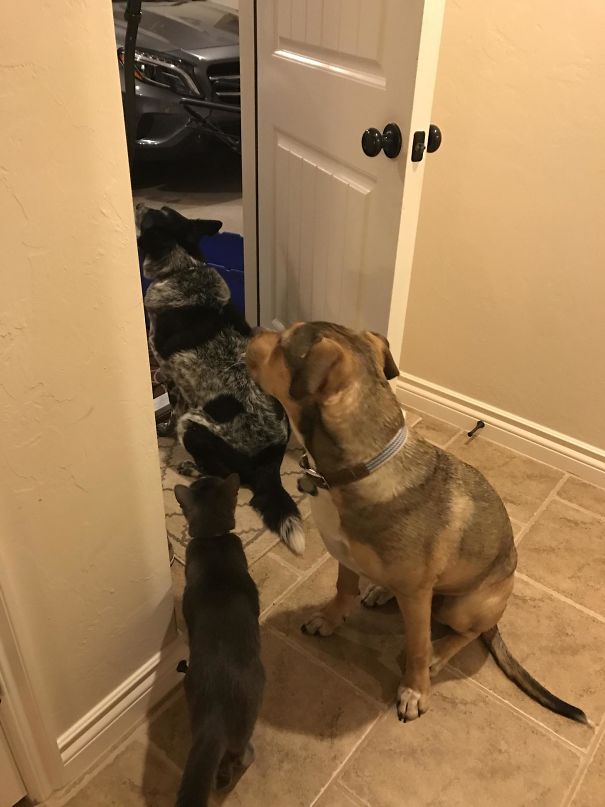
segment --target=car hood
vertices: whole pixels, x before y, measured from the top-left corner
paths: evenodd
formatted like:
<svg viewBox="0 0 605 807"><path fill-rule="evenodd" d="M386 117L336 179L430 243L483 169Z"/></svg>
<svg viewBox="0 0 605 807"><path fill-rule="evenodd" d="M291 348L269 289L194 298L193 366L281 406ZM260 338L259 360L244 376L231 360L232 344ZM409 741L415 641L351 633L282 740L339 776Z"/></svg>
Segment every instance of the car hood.
<svg viewBox="0 0 605 807"><path fill-rule="evenodd" d="M237 16L210 2L174 0L164 2L143 2L141 19L137 39L137 47L163 52L198 55L201 50L224 46L237 46L239 41L239 21ZM125 2L112 2L117 45L123 47L126 31L126 23L124 19Z"/></svg>

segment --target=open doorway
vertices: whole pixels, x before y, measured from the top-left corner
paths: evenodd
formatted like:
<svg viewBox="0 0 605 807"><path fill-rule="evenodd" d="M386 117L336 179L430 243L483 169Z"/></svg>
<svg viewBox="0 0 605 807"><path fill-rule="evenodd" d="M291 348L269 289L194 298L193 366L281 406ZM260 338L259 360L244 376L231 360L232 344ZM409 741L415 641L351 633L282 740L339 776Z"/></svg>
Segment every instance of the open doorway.
<svg viewBox="0 0 605 807"><path fill-rule="evenodd" d="M133 203L157 210L166 206L190 220L214 220L222 223L218 234L200 237L198 244L204 262L217 270L229 287L231 304L244 316L243 256L244 208L242 193L241 124L242 90L249 93L252 81L240 81L239 24L239 2L142 0L134 62L135 91L134 118L134 147L131 151L131 178ZM167 428L172 408L167 380L163 374L157 354L150 345L149 359L153 388L168 540L178 605L184 582L183 568L188 537L187 525L174 494L175 485L192 481L183 469L192 456L180 445L172 428ZM250 504L253 494L242 488L237 501L236 530L251 553L257 541L267 550L279 540ZM112 2L124 100L127 65L123 48L126 40L125 1ZM281 467L283 484L298 519L297 503L303 498L296 486L298 459L288 451ZM143 273L144 250L139 248L142 291L145 295L149 281ZM252 314L246 309L248 323L255 325L256 303ZM248 115L247 126L253 128L252 118Z"/></svg>

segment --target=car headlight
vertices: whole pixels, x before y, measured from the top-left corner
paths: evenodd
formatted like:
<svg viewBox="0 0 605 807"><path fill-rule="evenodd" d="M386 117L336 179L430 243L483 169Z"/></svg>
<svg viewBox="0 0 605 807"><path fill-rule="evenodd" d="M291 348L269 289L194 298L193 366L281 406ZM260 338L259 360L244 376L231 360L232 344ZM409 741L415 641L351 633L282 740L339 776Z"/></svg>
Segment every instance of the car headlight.
<svg viewBox="0 0 605 807"><path fill-rule="evenodd" d="M139 81L168 89L180 95L199 97L201 94L194 81L191 67L181 60L168 57L162 54L136 49L135 54L135 78ZM124 48L119 48L118 53L118 60L124 66Z"/></svg>

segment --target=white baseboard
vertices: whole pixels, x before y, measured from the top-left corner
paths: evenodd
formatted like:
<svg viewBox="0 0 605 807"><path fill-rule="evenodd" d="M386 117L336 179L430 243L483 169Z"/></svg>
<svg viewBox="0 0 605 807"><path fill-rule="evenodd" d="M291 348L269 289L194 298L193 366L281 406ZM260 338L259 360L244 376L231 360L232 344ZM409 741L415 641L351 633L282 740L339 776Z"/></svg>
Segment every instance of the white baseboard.
<svg viewBox="0 0 605 807"><path fill-rule="evenodd" d="M69 784L86 772L96 761L113 747L124 737L142 723L150 709L182 681L182 675L176 672L176 667L180 659L187 657L188 651L182 639L178 638L167 647L153 656L112 692L58 738L57 742L64 766L64 782Z"/></svg>
<svg viewBox="0 0 605 807"><path fill-rule="evenodd" d="M402 405L445 420L467 431L471 429L479 419L485 421L486 427L479 434L492 441L518 451L539 461L547 463L597 485L605 486L605 450L591 445L483 402L476 400L412 375L403 373L396 384L396 394Z"/></svg>

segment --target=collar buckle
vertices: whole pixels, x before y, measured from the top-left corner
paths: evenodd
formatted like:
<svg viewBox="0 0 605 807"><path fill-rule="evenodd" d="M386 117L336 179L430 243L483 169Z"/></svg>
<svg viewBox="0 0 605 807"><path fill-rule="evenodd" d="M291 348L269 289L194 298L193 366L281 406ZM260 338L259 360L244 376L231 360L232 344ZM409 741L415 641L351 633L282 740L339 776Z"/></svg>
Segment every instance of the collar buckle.
<svg viewBox="0 0 605 807"><path fill-rule="evenodd" d="M310 487L316 488L329 489L329 485L325 478L314 468L310 466L308 455L304 451L299 461L299 465L301 469L310 482Z"/></svg>

